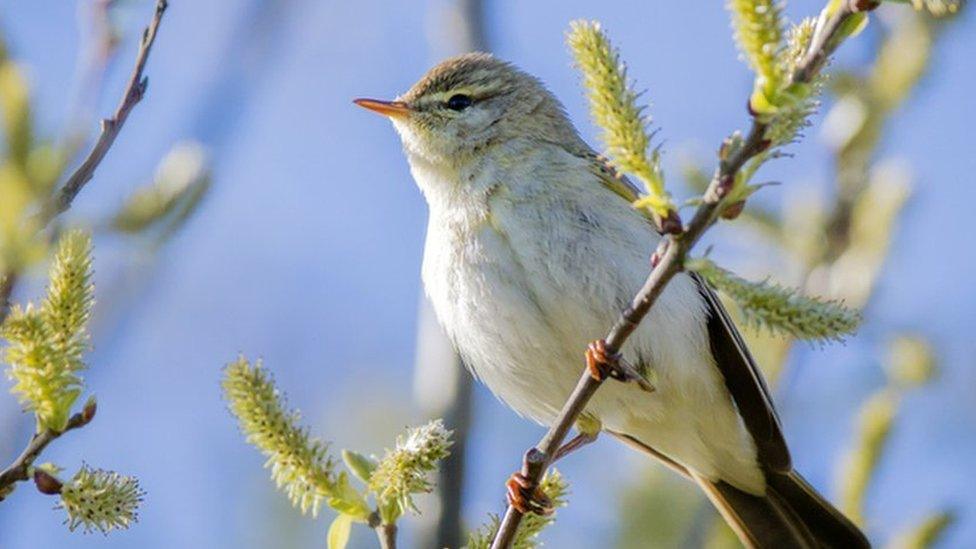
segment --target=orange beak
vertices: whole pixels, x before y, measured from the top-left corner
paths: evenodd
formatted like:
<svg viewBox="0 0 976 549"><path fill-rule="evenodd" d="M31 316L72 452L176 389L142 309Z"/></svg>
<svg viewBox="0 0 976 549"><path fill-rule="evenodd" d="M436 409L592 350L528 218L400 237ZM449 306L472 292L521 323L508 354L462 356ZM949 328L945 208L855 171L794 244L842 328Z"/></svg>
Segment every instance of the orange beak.
<svg viewBox="0 0 976 549"><path fill-rule="evenodd" d="M387 101L363 98L360 98L353 101L357 105L385 116L392 117L403 117L408 115L412 112L411 108L401 101Z"/></svg>

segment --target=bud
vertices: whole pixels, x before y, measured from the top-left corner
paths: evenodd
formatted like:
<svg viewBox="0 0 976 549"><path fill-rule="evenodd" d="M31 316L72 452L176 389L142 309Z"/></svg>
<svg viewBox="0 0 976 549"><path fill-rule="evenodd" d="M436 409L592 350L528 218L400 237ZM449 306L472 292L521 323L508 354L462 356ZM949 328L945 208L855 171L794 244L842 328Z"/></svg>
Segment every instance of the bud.
<svg viewBox="0 0 976 549"><path fill-rule="evenodd" d="M742 212L744 209L745 203L744 199L730 204L725 207L721 214L722 219L731 220L736 219Z"/></svg>
<svg viewBox="0 0 976 549"><path fill-rule="evenodd" d="M361 480L368 483L373 472L376 468L378 462L357 452L344 449L342 452L342 457L348 469Z"/></svg>
<svg viewBox="0 0 976 549"><path fill-rule="evenodd" d="M672 209L667 211L667 216L660 220L660 228L662 234L680 234L683 230L682 222L676 211Z"/></svg>
<svg viewBox="0 0 976 549"><path fill-rule="evenodd" d="M37 488L41 493L48 495L56 495L61 493L63 485L61 481L41 468L36 468L34 472L34 481Z"/></svg>
<svg viewBox="0 0 976 549"><path fill-rule="evenodd" d="M82 410L81 415L82 422L81 425L87 425L94 417L96 413L97 409L97 403L96 399L93 394L87 400Z"/></svg>
<svg viewBox="0 0 976 549"><path fill-rule="evenodd" d="M862 12L871 11L875 9L880 6L881 2L878 0L852 0L854 11L858 12Z"/></svg>

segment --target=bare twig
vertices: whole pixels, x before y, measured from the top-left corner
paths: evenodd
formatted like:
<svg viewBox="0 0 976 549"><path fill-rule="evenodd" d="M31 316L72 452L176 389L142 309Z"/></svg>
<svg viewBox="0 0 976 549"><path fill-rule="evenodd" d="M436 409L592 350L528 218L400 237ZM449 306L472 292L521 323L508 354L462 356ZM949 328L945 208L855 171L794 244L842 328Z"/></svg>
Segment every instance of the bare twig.
<svg viewBox="0 0 976 549"><path fill-rule="evenodd" d="M112 116L102 121L99 138L81 165L74 171L56 196L40 214L40 225L45 225L52 219L69 208L74 199L87 182L91 180L95 171L115 141L132 109L142 100L148 85L148 78L142 74L163 16L168 5L167 0L157 0L154 15L148 27L144 30L134 66L121 100Z"/></svg>
<svg viewBox="0 0 976 549"><path fill-rule="evenodd" d="M396 540L397 526L394 524L383 524L375 528L380 543L381 549L396 549Z"/></svg>
<svg viewBox="0 0 976 549"><path fill-rule="evenodd" d="M646 281L629 306L623 311L606 337L606 351L608 355L617 353L645 316L670 280L682 270L685 258L707 229L713 225L721 212L723 201L731 189L737 174L748 161L765 151L770 144L764 137L768 125L753 117L752 127L741 145L722 158L697 210L684 232L663 237L652 259L653 268ZM526 453L523 460L522 473L532 485L537 486L572 426L602 383L585 369L579 381L554 423L537 445ZM812 38L808 51L791 76L793 83L809 83L819 72L840 41L838 32L849 18L857 12L873 9L875 3L862 0L848 0L824 21ZM492 544L492 549L506 549L511 547L523 515L510 504Z"/></svg>
<svg viewBox="0 0 976 549"><path fill-rule="evenodd" d="M5 469L0 474L0 502L10 493L11 486L16 482L30 480L30 469L36 459L49 443L69 431L86 425L94 418L96 408L93 400L82 411L71 416L64 430L58 431L48 429L34 434L27 446L18 457Z"/></svg>
<svg viewBox="0 0 976 549"><path fill-rule="evenodd" d="M68 210L76 196L93 176L95 171L113 144L132 109L140 102L146 91L149 80L142 74L164 13L168 6L167 0L157 0L154 15L149 25L143 32L135 64L120 102L112 116L102 121L101 132L98 139L84 161L68 178L63 186L41 210L35 217L36 225L40 231L60 214ZM9 312L9 299L18 278L18 273L11 268L0 275L0 324L5 320Z"/></svg>
<svg viewBox="0 0 976 549"><path fill-rule="evenodd" d="M11 271L4 274L0 275L0 299L0 325L6 318L12 305L11 301L12 295L18 276L16 272Z"/></svg>
<svg viewBox="0 0 976 549"><path fill-rule="evenodd" d="M103 120L101 133L95 145L81 165L70 176L58 194L37 215L39 230L47 226L55 217L69 209L74 199L87 182L92 178L94 172L113 144L130 111L144 96L147 86L147 80L142 74L167 5L167 0L157 0L154 16L143 33L135 65L119 105L111 118ZM8 494L13 483L30 479L29 471L34 461L49 443L66 432L86 425L94 416L95 406L93 401L80 412L73 415L62 432L48 429L35 433L26 447L15 461L0 473L0 502ZM10 307L10 298L19 275L14 269L0 275L0 324L7 319Z"/></svg>
<svg viewBox="0 0 976 549"><path fill-rule="evenodd" d="M374 511L370 515L367 520L368 525L373 529L377 536L381 549L396 549L397 545L396 539L397 533L397 528L396 524L383 522L378 512Z"/></svg>

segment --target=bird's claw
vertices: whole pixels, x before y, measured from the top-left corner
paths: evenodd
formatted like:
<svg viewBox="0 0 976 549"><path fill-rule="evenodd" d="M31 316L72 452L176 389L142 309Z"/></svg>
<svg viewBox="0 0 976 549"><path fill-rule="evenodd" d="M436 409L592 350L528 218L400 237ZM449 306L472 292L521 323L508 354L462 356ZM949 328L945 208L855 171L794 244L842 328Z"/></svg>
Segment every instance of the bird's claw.
<svg viewBox="0 0 976 549"><path fill-rule="evenodd" d="M506 483L508 504L523 514L530 513L546 516L553 514L554 508L552 500L528 478L520 472L514 472Z"/></svg>
<svg viewBox="0 0 976 549"><path fill-rule="evenodd" d="M598 381L603 381L608 377L623 381L627 378L618 367L621 356L619 353L608 354L605 340L601 339L590 343L585 354L587 367L591 377Z"/></svg>
<svg viewBox="0 0 976 549"><path fill-rule="evenodd" d="M599 339L589 344L585 354L588 372L593 379L603 382L607 377L624 382L633 381L643 390L647 392L653 392L654 388L646 378L637 370L625 361L620 353L609 353L605 339Z"/></svg>

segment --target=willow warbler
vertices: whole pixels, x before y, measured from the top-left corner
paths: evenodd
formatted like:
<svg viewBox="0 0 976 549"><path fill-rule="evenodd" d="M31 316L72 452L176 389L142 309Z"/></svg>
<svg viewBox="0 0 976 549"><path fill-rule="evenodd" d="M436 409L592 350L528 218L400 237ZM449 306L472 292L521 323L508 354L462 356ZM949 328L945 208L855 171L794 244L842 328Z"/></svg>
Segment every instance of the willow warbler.
<svg viewBox="0 0 976 549"><path fill-rule="evenodd" d="M489 55L476 52L442 61L396 101L356 99L358 105L390 117L401 138L412 173L430 208L422 272L424 286L439 319L472 372L515 411L545 425L553 423L580 376L581 355L590 342L602 337L642 284L649 270L649 257L660 237L646 217L630 206L638 191L615 172L582 140L560 103L537 79ZM698 484L747 546L763 547L868 547L863 534L795 472L769 392L740 335L711 290L694 275L680 274L671 281L621 353L628 362L649 373L656 390L648 393L631 383L604 383L584 412L586 434L604 431L655 457Z"/></svg>

